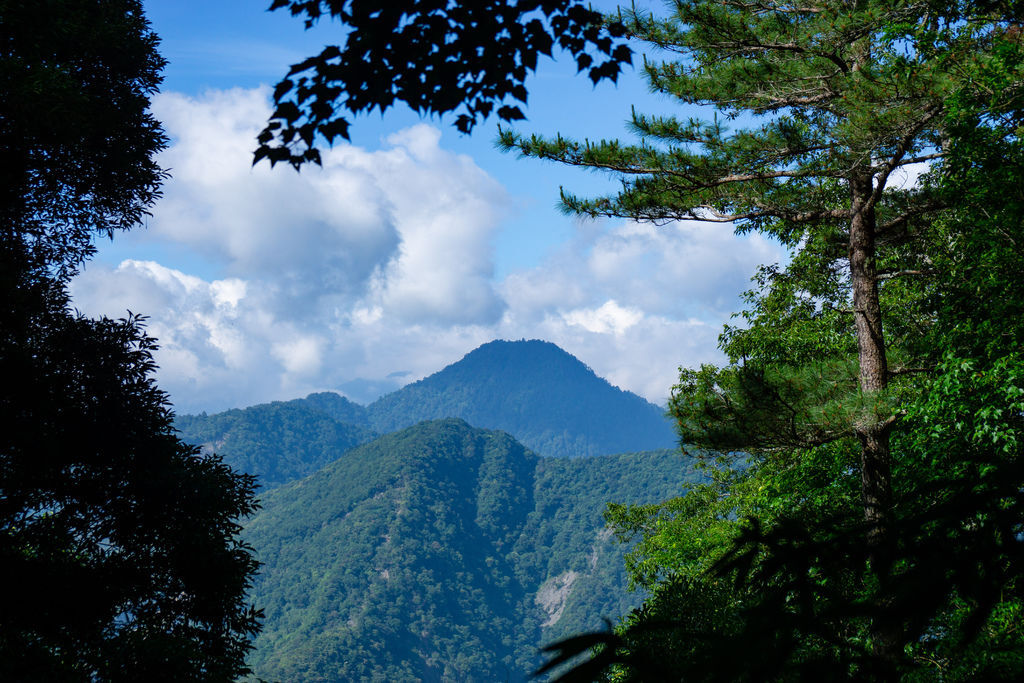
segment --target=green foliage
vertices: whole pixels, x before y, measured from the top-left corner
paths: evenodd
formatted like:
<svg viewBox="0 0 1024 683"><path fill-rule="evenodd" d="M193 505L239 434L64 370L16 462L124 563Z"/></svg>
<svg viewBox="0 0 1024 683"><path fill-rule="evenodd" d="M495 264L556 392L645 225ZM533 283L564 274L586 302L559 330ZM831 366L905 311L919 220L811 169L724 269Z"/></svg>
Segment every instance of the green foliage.
<svg viewBox="0 0 1024 683"><path fill-rule="evenodd" d="M358 414L359 407L334 394L314 394L307 398L288 402L277 402L211 415L183 415L176 418L175 425L184 441L219 454L232 468L255 476L261 487L269 489L311 474L352 448L371 440L373 433L364 427L339 421L329 416L326 411L345 417Z"/></svg>
<svg viewBox="0 0 1024 683"><path fill-rule="evenodd" d="M721 369L705 365L698 371L681 369L679 384L674 387L669 409L677 421L677 430L683 443L697 443L707 448L726 451L748 448L768 449L829 443L850 433L852 423L869 413L875 416L891 415L891 407L879 396L865 396L857 391L856 369L851 362L796 366L732 366Z"/></svg>
<svg viewBox="0 0 1024 683"><path fill-rule="evenodd" d="M258 676L283 679L382 680L448 679L459 680L523 680L536 665L539 643L600 624L599 614L613 615L635 607L641 596L626 594L620 546L602 530L601 512L607 499L646 504L677 492L694 474L684 466L680 454L667 451L568 460L538 458L504 433L475 429L454 419L419 424L352 450L312 476L270 492L245 533L265 564L253 597L267 612L251 663Z"/></svg>
<svg viewBox="0 0 1024 683"><path fill-rule="evenodd" d="M370 423L376 431L383 433L406 427L423 420L457 417L479 427L505 430L542 456L574 457L671 447L675 442L670 425L660 409L633 394L612 386L574 357L549 342L533 341L495 341L481 346L456 363L420 381L379 399L368 407Z"/></svg>
<svg viewBox="0 0 1024 683"><path fill-rule="evenodd" d="M496 0L465 2L442 0L417 0L384 4L354 0L274 0L269 9L287 9L294 16L304 16L307 29L325 16L340 22L346 31L344 42L294 65L274 89L276 109L260 137L254 163L266 157L272 165L284 161L298 169L305 162L319 163L318 136L331 143L338 138L348 139L349 122L341 113L383 112L399 101L419 112L442 114L459 111L454 124L465 134L493 112L505 122L525 118L518 104L527 102L526 75L535 70L539 56L551 56L555 47L567 51L595 83L603 79L616 80L622 65L630 63L632 52L620 39L625 29L617 22L605 24L602 15L578 0Z"/></svg>
<svg viewBox="0 0 1024 683"><path fill-rule="evenodd" d="M624 174L622 193L593 201L564 196L568 210L643 219L731 220L776 237L792 250L789 265L761 268L738 326L727 328L720 341L731 365L684 372L670 405L685 442L750 452L714 461L711 481L661 505L613 507L608 515L622 537L640 537L629 563L632 579L652 594L618 631L562 641L550 649L559 659L596 646L597 655L574 670L621 680L1018 680L1024 673L1017 617L1023 564L1020 431L1022 411L1020 245L1022 225L1021 96L1024 77L1018 3L819 3L814 10L783 4L676 2L669 20L635 16L630 28L647 41L685 54L685 60L647 67L653 86L686 102L715 105L724 116L764 123L731 133L721 124L634 117L639 146L503 137L504 144L531 155ZM888 185L899 166L934 161L930 174L908 190Z"/></svg>
<svg viewBox="0 0 1024 683"><path fill-rule="evenodd" d="M922 384L920 393L906 404L906 428L901 435L906 483L930 488L931 496L904 496L915 511L932 507L948 510L946 518L937 515L930 538L951 537L959 546L929 562L931 573L961 574L959 581L948 588L931 630L950 637L929 637L914 645L913 654L949 680L977 679L1012 680L1024 675L1021 636L1014 620L1022 608L1020 518L1024 416L1024 361L1019 353L1024 335L1019 243L1024 236L1024 195L1020 192L1024 170L1024 151L1019 128L1023 103L1018 89L1004 88L1009 72L1020 82L1024 58L1020 35L996 33L991 53L973 63L972 76L982 83L998 82L1004 89L968 99L962 89L953 97L948 116L956 132L938 189L957 203L935 224L936 247L931 253L937 277L926 301L936 313L926 340L937 368Z"/></svg>

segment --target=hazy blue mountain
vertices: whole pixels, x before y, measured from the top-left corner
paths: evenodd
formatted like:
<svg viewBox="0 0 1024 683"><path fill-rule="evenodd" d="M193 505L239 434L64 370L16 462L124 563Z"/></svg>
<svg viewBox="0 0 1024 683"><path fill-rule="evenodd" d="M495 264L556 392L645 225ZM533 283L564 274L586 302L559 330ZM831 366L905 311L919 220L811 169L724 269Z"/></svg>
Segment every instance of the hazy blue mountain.
<svg viewBox="0 0 1024 683"><path fill-rule="evenodd" d="M339 422L369 427L369 416L366 407L350 400L345 397L333 392L312 393L303 399L297 399L286 402L286 404L310 409L331 417Z"/></svg>
<svg viewBox="0 0 1024 683"><path fill-rule="evenodd" d="M369 404L384 395L400 388L406 382L402 380L407 373L397 372L385 378L374 380L359 378L347 381L338 385L338 389L353 400L361 404Z"/></svg>
<svg viewBox="0 0 1024 683"><path fill-rule="evenodd" d="M459 361L430 376L387 395L366 407L333 392L314 393L302 399L266 404L209 415L178 415L175 421L183 439L221 454L234 468L257 475L265 490L308 475L355 446L366 442L377 434L389 432L427 420L457 417L479 427L504 430L538 454L546 456L586 456L675 447L674 431L660 408L597 377L590 368L552 343L536 341L495 341L479 347Z"/></svg>
<svg viewBox="0 0 1024 683"><path fill-rule="evenodd" d="M425 422L352 449L311 476L266 493L263 508L248 524L245 535L264 565L252 596L267 615L251 661L257 677L292 681L523 681L538 661L537 646L565 634L601 626L600 614L615 618L639 602L640 596L626 592L621 548L604 530L601 514L607 501L645 503L677 495L694 475L681 453L666 451L571 460L538 457L504 432L477 429L457 419Z"/></svg>
<svg viewBox="0 0 1024 683"><path fill-rule="evenodd" d="M367 407L370 427L382 434L427 420L458 417L477 427L504 430L540 455L574 457L676 447L674 431L663 410L634 394L612 386L579 360L550 342L534 341L494 341L477 348L461 360L428 377L378 399Z"/></svg>
<svg viewBox="0 0 1024 683"><path fill-rule="evenodd" d="M365 423L365 409L336 394L313 394L305 399L259 405L243 409L235 409L212 415L177 415L175 424L183 440L219 454L236 470L257 475L259 483L265 488L271 488L314 472L355 446L371 440L376 434L364 426L341 421L334 417L360 416Z"/></svg>

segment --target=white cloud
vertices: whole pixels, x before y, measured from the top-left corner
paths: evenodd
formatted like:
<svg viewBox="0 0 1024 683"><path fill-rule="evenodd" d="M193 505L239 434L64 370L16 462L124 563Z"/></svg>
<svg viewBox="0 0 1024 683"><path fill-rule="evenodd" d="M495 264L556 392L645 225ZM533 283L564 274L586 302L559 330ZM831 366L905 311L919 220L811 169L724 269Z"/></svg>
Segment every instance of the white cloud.
<svg viewBox="0 0 1024 683"><path fill-rule="evenodd" d="M727 315L736 304L736 295L747 287L756 264L778 260L781 255L778 246L760 235L737 237L729 226L709 223L683 222L660 226L627 222L600 230L585 230L544 268L517 274L508 280L506 288L529 293L530 298L550 300L566 292L571 306L610 299L642 310L676 319Z"/></svg>
<svg viewBox="0 0 1024 683"><path fill-rule="evenodd" d="M150 315L150 332L159 338L160 383L182 411L216 410L337 388L360 378L388 384L396 371L410 382L455 361L478 345L495 338L544 338L562 346L614 383L661 403L667 396L679 366L717 360L716 337L757 264L780 259L778 246L758 236L736 237L726 225L690 223L663 226L603 222L578 224L573 238L542 263L494 281L493 237L515 201L470 158L443 149L438 130L421 124L389 136L377 151L342 144L325 153L323 169L251 168L252 140L269 112L266 90L231 90L191 98L172 93L155 98L154 109L175 141L161 160L174 174L146 230L129 239L167 248L169 254L193 253L217 267L200 278L187 259L128 259L117 265L91 264L73 284L74 303L87 314L121 316L126 309Z"/></svg>
<svg viewBox="0 0 1024 683"><path fill-rule="evenodd" d="M507 201L500 186L476 166L468 157L452 155L439 149L440 130L421 124L391 136L386 141L394 147L380 156L379 163L365 169L382 183L395 183L395 192L390 198L402 242L396 256L377 273L374 282L374 298L384 311L407 321L444 321L450 323L492 322L501 316L502 304L493 287L493 258L491 240L499 221L500 209L507 209Z"/></svg>
<svg viewBox="0 0 1024 683"><path fill-rule="evenodd" d="M239 301L245 297L247 290L247 282L233 278L226 280L221 280L211 283L211 291L214 303L219 306L224 306L232 308L237 308Z"/></svg>
<svg viewBox="0 0 1024 683"><path fill-rule="evenodd" d="M634 308L624 308L620 306L613 300L609 300L598 308L578 309L563 314L563 319L570 325L576 325L590 332L601 334L613 334L619 337L644 318L643 312Z"/></svg>
<svg viewBox="0 0 1024 683"><path fill-rule="evenodd" d="M153 108L175 141L160 161L173 172L149 228L147 238L183 245L221 264L228 275L257 278L273 285L260 291L266 305L279 310L336 304L373 293L387 312L410 319L468 322L499 317L501 305L489 279L492 271L491 242L507 198L502 188L467 158L440 149L438 130L422 124L388 137L387 148L374 152L343 144L325 152L323 168L305 168L301 174L263 164L251 167L251 152L257 132L270 113L266 89L213 91L197 99L169 92L154 99Z"/></svg>
<svg viewBox="0 0 1024 683"><path fill-rule="evenodd" d="M325 341L320 337L301 335L292 339L272 344L271 349L273 354L281 363L287 373L305 376L312 376L320 370L322 362L322 349Z"/></svg>
<svg viewBox="0 0 1024 683"><path fill-rule="evenodd" d="M567 325L551 316L544 327L545 338L558 344L591 366L595 372L617 386L637 393L658 404L664 404L669 395L671 387L677 380L679 366L694 366L708 362L720 362L721 358L716 349L716 341L722 325L717 321L711 323L695 319L680 320L648 315L619 334L589 331L579 327Z"/></svg>
<svg viewBox="0 0 1024 683"><path fill-rule="evenodd" d="M931 164L928 162L919 162L900 167L894 170L887 183L888 187L899 189L909 189L917 187L922 176L931 170Z"/></svg>

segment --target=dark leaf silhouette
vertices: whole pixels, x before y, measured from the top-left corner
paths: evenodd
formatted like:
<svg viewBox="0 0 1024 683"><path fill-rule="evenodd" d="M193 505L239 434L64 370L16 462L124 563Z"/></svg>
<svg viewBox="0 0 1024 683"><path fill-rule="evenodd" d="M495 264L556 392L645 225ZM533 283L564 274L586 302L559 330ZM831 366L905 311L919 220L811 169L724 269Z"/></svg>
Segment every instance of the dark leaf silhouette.
<svg viewBox="0 0 1024 683"><path fill-rule="evenodd" d="M303 16L307 28L325 18L338 21L346 32L344 43L326 48L318 55L294 64L273 92L277 109L260 139L254 163L267 158L272 165L284 160L296 168L307 162L319 163L319 155L311 153L318 136L328 141L348 137L348 116L378 110L382 112L401 101L420 113L456 113L454 125L465 134L496 108L500 119L510 121L525 118L519 108L507 103L510 98L525 103L528 96L524 84L528 73L536 69L538 55L550 56L555 44L568 52L595 83L603 79L615 80L623 65L631 62L632 52L621 39L625 29L615 22L606 25L604 17L579 0L490 0L451 2L447 0L409 0L387 3L365 0L274 0L269 9L286 9L294 16Z"/></svg>

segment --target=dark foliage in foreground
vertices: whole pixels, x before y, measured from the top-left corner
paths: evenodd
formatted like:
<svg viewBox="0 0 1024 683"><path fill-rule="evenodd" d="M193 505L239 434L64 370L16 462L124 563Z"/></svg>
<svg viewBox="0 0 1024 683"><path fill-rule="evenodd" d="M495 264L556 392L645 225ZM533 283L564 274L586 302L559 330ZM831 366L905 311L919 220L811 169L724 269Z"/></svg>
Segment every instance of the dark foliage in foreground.
<svg viewBox="0 0 1024 683"><path fill-rule="evenodd" d="M203 457L175 436L168 399L153 383L155 341L143 334L140 317L91 320L70 311L66 282L94 251L94 239L137 226L155 200L164 174L153 159L166 140L148 108L163 62L138 1L43 0L26 2L0 0L0 293L0 559L5 581L0 618L0 671L7 681L230 681L247 672L244 661L259 615L244 599L256 565L249 548L238 540L239 520L255 510L253 477L237 474L215 457Z"/></svg>
<svg viewBox="0 0 1024 683"><path fill-rule="evenodd" d="M284 161L298 168L306 162L319 163L318 138L331 143L338 138L348 139L349 120L344 115L383 111L402 102L421 113L459 112L454 123L465 134L493 112L502 120L510 121L525 118L519 106L527 101L526 79L542 55L550 57L556 49L568 52L592 81L616 80L622 65L630 63L632 52L621 39L624 29L619 23L605 24L604 17L579 0L411 0L387 3L363 0L273 0L270 10L287 9L293 16L304 16L307 28L324 18L341 23L344 41L294 65L274 89L275 110L259 141L253 162L266 158L273 164Z"/></svg>
<svg viewBox="0 0 1024 683"><path fill-rule="evenodd" d="M242 600L257 565L249 549L238 540L239 519L255 511L252 476L235 474L216 457L203 457L176 437L166 396L152 384L154 341L143 334L139 318L91 320L69 313L62 285L43 276L27 277L8 243L2 251L0 286L6 303L0 314L0 413L5 427L0 432L0 562L5 570L6 589L0 624L0 668L13 680L232 680L242 671L258 614Z"/></svg>

